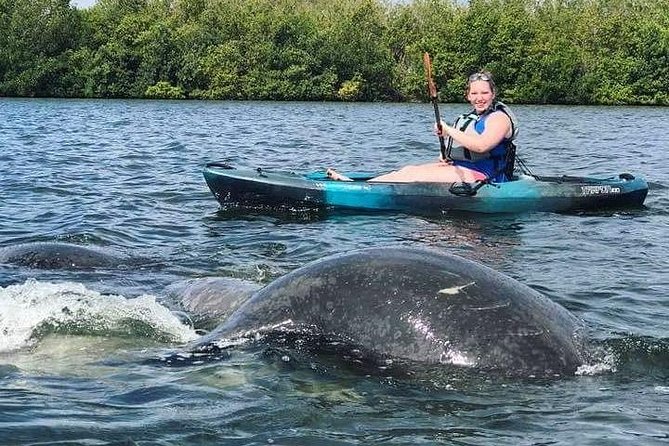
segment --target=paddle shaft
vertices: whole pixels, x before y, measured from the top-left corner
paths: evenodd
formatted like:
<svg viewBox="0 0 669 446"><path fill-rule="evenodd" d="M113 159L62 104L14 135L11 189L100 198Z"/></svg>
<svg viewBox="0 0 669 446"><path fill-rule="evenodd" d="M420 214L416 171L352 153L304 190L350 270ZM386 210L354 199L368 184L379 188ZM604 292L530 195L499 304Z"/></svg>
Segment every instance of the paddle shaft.
<svg viewBox="0 0 669 446"><path fill-rule="evenodd" d="M436 123L439 134L440 149L442 157L442 159L446 160L446 146L442 131L441 119L438 104L438 98L436 86L432 77L432 68L429 53L425 52L423 56L423 62L425 69L428 87L428 92L433 105Z"/></svg>

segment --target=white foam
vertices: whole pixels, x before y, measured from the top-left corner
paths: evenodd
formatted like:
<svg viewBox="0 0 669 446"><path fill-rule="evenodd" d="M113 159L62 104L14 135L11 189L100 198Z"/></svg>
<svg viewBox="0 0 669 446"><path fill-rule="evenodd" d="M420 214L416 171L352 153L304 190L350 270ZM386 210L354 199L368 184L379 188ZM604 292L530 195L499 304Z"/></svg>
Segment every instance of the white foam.
<svg viewBox="0 0 669 446"><path fill-rule="evenodd" d="M38 342L35 332L45 325L53 327L72 325L85 326L89 334L104 336L109 335L128 326L128 322L136 322L149 328L152 333L178 343L188 342L199 337L193 329L185 325L165 307L157 303L154 296L144 295L130 299L117 295L103 295L98 292L87 289L83 284L68 282L61 283L39 282L33 278L22 284L12 285L5 288L0 287L0 352L7 352L31 346ZM128 333L132 336L142 336L140 332Z"/></svg>
<svg viewBox="0 0 669 446"><path fill-rule="evenodd" d="M590 364L584 364L578 367L574 375L583 376L592 376L616 372L615 359L613 356L609 354L597 362Z"/></svg>

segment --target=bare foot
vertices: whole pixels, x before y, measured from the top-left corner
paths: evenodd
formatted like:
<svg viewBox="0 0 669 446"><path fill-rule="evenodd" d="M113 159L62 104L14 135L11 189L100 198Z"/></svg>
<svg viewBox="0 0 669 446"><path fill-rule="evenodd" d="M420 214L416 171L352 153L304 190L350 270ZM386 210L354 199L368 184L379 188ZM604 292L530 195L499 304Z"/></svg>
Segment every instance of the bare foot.
<svg viewBox="0 0 669 446"><path fill-rule="evenodd" d="M327 168L326 173L327 177L333 180L338 181L354 181L350 178L344 175L340 174L333 169L331 168Z"/></svg>

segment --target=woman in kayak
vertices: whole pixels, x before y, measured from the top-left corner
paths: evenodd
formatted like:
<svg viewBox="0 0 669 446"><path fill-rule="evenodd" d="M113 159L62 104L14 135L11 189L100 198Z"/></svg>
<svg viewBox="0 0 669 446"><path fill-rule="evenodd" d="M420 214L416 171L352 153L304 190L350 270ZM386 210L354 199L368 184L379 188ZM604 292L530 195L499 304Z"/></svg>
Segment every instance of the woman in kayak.
<svg viewBox="0 0 669 446"><path fill-rule="evenodd" d="M371 182L441 182L456 183L461 182L470 183L488 179L498 182L507 181L511 175L515 147L513 143L518 131L515 118L507 106L496 100L496 88L491 74L483 71L472 74L468 79L465 96L472 106L473 110L458 117L452 127L443 122L436 128L437 135L447 138L445 156L440 156L439 162L408 166L396 171L373 178ZM326 173L332 179L345 181L350 179L329 168Z"/></svg>

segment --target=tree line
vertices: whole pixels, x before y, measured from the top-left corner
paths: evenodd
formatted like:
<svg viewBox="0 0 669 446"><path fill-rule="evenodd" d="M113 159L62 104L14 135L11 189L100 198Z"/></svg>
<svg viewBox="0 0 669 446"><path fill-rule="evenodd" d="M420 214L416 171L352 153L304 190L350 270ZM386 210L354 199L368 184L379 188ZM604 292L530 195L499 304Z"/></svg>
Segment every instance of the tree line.
<svg viewBox="0 0 669 446"><path fill-rule="evenodd" d="M494 73L503 100L513 103L669 105L669 0L415 0L406 4L381 0L131 0L100 0L88 10L71 7L68 0L0 0L0 96L110 98L139 98L271 100L421 101L427 98L421 54L426 50L433 56L433 72L443 102L462 101L466 75L484 68Z"/></svg>

